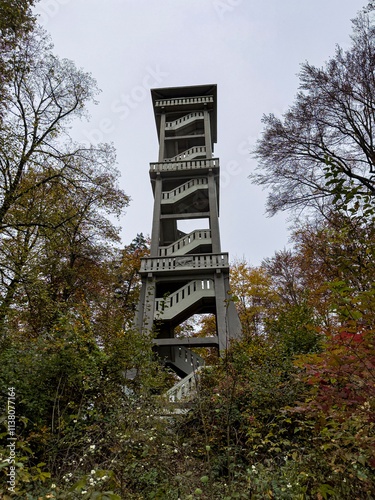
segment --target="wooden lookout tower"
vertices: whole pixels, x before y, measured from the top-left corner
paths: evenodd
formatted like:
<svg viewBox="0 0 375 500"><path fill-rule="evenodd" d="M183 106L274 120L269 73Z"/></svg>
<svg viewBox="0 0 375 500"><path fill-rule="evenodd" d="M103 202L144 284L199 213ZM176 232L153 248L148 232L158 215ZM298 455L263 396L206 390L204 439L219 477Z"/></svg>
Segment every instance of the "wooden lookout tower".
<svg viewBox="0 0 375 500"><path fill-rule="evenodd" d="M150 164L150 176L154 199L150 257L142 259L141 269L142 287L137 320L137 328L150 330L157 324L158 335L154 341L160 357L181 376L187 376L203 361L191 351L191 347L215 347L220 351L226 350L230 339L239 337L241 332L240 322L234 305L230 299L228 254L221 251L219 227L219 160L213 157L213 146L217 139L217 85L195 86L155 89L151 91L159 143L159 155L158 162ZM175 338L175 328L191 316L203 313L213 313L216 317L217 332L215 336L204 338ZM197 228L186 233L179 229L179 222L188 220Z"/></svg>

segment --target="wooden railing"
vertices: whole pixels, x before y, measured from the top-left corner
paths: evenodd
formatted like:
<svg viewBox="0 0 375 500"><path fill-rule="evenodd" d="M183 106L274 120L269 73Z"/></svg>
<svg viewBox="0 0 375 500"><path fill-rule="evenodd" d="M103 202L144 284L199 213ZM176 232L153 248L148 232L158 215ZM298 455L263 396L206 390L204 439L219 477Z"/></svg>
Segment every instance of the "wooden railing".
<svg viewBox="0 0 375 500"><path fill-rule="evenodd" d="M167 161L150 163L150 174L155 173L161 172L176 171L183 171L197 169L210 169L219 168L219 158L213 158L211 159L199 159L193 160L173 161L169 160Z"/></svg>
<svg viewBox="0 0 375 500"><path fill-rule="evenodd" d="M194 371L174 385L171 389L169 389L166 393L167 398L172 402L177 402L183 400L187 401L193 399L196 395L201 374L202 370L206 367L200 366Z"/></svg>
<svg viewBox="0 0 375 500"><path fill-rule="evenodd" d="M216 254L190 254L183 256L157 257L152 258L148 257L142 259L141 264L140 273L151 273L155 272L189 270L218 269L229 268L229 262L228 253L220 253Z"/></svg>
<svg viewBox="0 0 375 500"><path fill-rule="evenodd" d="M204 365L204 361L201 356L197 354L190 349L184 346L172 346L171 349L173 354L171 358L170 363L187 375L195 370Z"/></svg>
<svg viewBox="0 0 375 500"><path fill-rule="evenodd" d="M213 96L195 96L195 97L173 98L156 100L155 103L155 107L170 106L201 103L214 103Z"/></svg>

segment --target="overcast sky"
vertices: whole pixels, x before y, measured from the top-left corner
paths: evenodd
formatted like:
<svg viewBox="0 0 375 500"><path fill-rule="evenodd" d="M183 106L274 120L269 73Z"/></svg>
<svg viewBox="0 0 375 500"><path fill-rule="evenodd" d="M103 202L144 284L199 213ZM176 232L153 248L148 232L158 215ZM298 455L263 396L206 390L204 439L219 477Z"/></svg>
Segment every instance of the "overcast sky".
<svg viewBox="0 0 375 500"><path fill-rule="evenodd" d="M261 115L271 113L281 116L292 103L297 90L300 65L304 60L321 67L334 53L336 44L346 47L350 44L351 20L367 2L363 0L109 0L41 0L36 10L40 15L40 22L51 35L58 55L72 60L95 77L102 91L99 104L90 108L91 122L80 122L74 128L75 138L82 141L114 143L117 150L118 167L121 173L121 186L132 199L130 206L121 220L123 245L129 244L137 233L151 234L153 199L149 178L149 163L158 159L158 143L149 88L182 86L214 83L218 85L218 140L214 156L220 158L221 171L220 216L222 250L230 253L231 260L244 257L256 266L261 260L288 245L288 223L286 213L270 218L265 217L266 193L249 181L248 176L257 164L250 158L249 151L262 131Z"/></svg>

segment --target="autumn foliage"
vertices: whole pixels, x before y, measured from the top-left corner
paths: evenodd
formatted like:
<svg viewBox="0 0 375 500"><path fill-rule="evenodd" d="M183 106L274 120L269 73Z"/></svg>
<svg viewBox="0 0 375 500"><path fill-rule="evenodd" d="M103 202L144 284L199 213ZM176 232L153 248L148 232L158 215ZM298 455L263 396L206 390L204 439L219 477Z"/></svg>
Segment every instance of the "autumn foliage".
<svg viewBox="0 0 375 500"><path fill-rule="evenodd" d="M119 216L131 200L119 187L114 148L107 144L82 146L69 139L69 120L84 116L85 107L98 94L95 80L70 62L56 58L45 34L35 29L30 9L34 1L0 2L0 29L4 37L0 44L17 58L0 57L0 251L0 395L6 402L10 386L16 395L15 493L10 493L7 484L9 460L7 407L0 418L0 496L6 500L78 499L89 500L229 500L233 499L368 500L375 498L375 235L373 122L375 105L374 74L375 28L365 11L354 21L353 47L346 52L339 49L323 70L305 63L301 76L302 85L295 104L281 120L271 115L265 118L265 132L256 150L262 169L255 177L256 183L271 187L268 211L307 208L308 218L301 212L291 228L291 245L255 266L243 260L232 263L230 274L232 295L242 324L243 337L233 342L226 352L200 351L208 366L196 375L197 389L193 399L177 405L163 395L177 381L154 354L152 334L137 331L132 325L140 290L140 259L148 254L149 240L140 233L124 247L112 215ZM176 330L177 336L213 336L217 332L214 314L189 319Z"/></svg>

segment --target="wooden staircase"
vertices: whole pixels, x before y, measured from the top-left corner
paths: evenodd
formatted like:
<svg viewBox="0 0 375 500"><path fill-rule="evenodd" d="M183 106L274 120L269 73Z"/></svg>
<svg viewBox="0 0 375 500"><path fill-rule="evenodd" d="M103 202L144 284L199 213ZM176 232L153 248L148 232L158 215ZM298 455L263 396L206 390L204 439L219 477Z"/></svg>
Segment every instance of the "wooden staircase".
<svg viewBox="0 0 375 500"><path fill-rule="evenodd" d="M159 254L161 257L168 256L172 256L185 255L193 252L199 247L203 245L212 245L211 230L207 229L198 229L186 234L176 241L170 245L163 247L159 247Z"/></svg>
<svg viewBox="0 0 375 500"><path fill-rule="evenodd" d="M204 146L195 146L186 150L175 156L168 158L167 157L164 161L172 162L183 161L191 160L195 158L205 158L207 153L206 152L206 147Z"/></svg>

